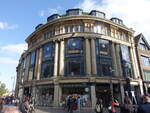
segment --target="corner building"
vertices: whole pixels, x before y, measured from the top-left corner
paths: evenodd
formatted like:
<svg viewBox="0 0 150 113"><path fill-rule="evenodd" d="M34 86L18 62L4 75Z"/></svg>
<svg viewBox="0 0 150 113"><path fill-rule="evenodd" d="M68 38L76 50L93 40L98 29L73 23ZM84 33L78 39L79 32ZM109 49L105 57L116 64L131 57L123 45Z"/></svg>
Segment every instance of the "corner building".
<svg viewBox="0 0 150 113"><path fill-rule="evenodd" d="M90 13L85 12L81 9L68 9L64 15L55 14L48 17L46 24L39 24L35 29L35 31L25 40L28 44L28 48L22 55L19 63L17 69L17 76L16 95L19 96L26 95L30 95L34 96L36 105L45 106L59 106L62 101L67 98L67 96L72 94L76 94L80 95L82 102L82 107L94 107L96 102L96 98L101 98L106 107L113 98L117 99L121 103L123 103L124 97L126 95L131 95L136 102L139 95L143 93L142 82L140 78L136 55L135 52L134 35L133 37L134 31L128 28L124 25L122 20L118 18L111 18L110 20L105 18L105 13L93 9Z"/></svg>

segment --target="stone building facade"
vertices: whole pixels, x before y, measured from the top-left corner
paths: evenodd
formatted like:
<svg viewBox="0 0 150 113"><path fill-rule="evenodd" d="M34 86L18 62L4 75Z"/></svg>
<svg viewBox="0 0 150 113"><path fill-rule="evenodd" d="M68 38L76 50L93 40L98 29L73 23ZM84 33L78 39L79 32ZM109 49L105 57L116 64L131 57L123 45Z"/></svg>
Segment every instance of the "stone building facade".
<svg viewBox="0 0 150 113"><path fill-rule="evenodd" d="M135 40L136 53L138 58L139 69L140 73L141 76L140 76L143 81L143 88L145 93L150 93L150 47L148 43L143 35L144 34L140 34L136 36L134 40Z"/></svg>
<svg viewBox="0 0 150 113"><path fill-rule="evenodd" d="M110 20L105 18L105 13L95 10L90 11L92 12L85 12L81 9L68 9L64 15L55 14L48 17L46 24L39 24L31 35L27 37L26 41L28 44L28 48L22 55L19 62L17 69L17 75L16 96L31 95L35 98L36 105L47 106L60 106L60 103L70 95L80 95L82 102L82 106L89 107L94 107L96 102L96 98L102 98L104 105L108 105L113 98L115 98L121 103L123 103L124 97L126 95L130 95L136 103L138 96L143 94L143 85L140 77L138 64L136 56L134 38L134 31L124 25L122 20L117 18L111 18Z"/></svg>

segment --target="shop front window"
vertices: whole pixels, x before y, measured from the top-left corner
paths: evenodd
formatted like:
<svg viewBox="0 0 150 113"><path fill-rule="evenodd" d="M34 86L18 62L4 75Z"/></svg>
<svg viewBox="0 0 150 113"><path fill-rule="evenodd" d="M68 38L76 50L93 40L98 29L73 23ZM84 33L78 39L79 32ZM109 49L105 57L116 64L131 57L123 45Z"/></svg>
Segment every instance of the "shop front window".
<svg viewBox="0 0 150 113"><path fill-rule="evenodd" d="M65 53L66 51L65 56L65 64L66 64L65 68L66 72L66 76L79 76L84 74L84 67L83 52L83 39L81 38L71 38L67 40L66 39Z"/></svg>
<svg viewBox="0 0 150 113"><path fill-rule="evenodd" d="M113 69L112 68L112 58L110 52L110 42L107 40L100 39L96 39L96 49L97 63L97 70L100 70L96 72L98 72L98 76L112 76Z"/></svg>
<svg viewBox="0 0 150 113"><path fill-rule="evenodd" d="M54 54L55 48L54 47L54 43L50 42L50 43L44 45L43 48L42 62L41 73L41 78L48 78L53 76L54 64Z"/></svg>

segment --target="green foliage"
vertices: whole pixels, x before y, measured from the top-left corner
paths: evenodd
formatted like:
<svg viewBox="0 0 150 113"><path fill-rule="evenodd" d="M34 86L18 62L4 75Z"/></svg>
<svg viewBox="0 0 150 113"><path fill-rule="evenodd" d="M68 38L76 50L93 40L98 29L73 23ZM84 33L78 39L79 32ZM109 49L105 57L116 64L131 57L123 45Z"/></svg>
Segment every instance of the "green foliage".
<svg viewBox="0 0 150 113"><path fill-rule="evenodd" d="M0 96L2 96L7 93L6 85L0 81Z"/></svg>

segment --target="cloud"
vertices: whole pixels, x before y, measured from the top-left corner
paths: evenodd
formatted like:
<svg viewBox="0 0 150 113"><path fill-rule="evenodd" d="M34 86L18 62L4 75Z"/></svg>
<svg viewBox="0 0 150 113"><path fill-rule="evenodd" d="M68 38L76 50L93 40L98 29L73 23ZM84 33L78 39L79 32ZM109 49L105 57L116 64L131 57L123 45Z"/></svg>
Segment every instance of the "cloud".
<svg viewBox="0 0 150 113"><path fill-rule="evenodd" d="M12 54L17 54L22 55L20 54L24 52L23 51L27 49L27 44L23 44L25 43L21 44L16 44L8 45L0 47L0 52L3 52L11 54L14 53Z"/></svg>
<svg viewBox="0 0 150 113"><path fill-rule="evenodd" d="M18 28L18 25L17 24L13 25L8 25L8 23L6 22L0 22L0 30L6 30L4 29L11 30Z"/></svg>
<svg viewBox="0 0 150 113"><path fill-rule="evenodd" d="M106 13L108 19L109 19L114 16L119 18L123 20L125 25L129 27L129 28L131 27L136 31L135 35L142 32L144 35L148 40L150 43L150 34L149 30L150 22L149 23L150 17L149 13L150 9L150 0L83 0L83 1L76 5L75 7L78 7L84 9L86 11L92 11L90 10L94 9L102 11Z"/></svg>
<svg viewBox="0 0 150 113"><path fill-rule="evenodd" d="M58 13L59 12L62 10L62 7L58 6L55 8L48 8L44 10L40 10L38 14L38 15L42 17L47 16Z"/></svg>
<svg viewBox="0 0 150 113"><path fill-rule="evenodd" d="M43 17L45 14L45 10L41 10L40 12L39 10L39 16Z"/></svg>
<svg viewBox="0 0 150 113"><path fill-rule="evenodd" d="M13 59L8 57L0 57L0 60L1 64L5 64L16 65L18 64L18 60Z"/></svg>

